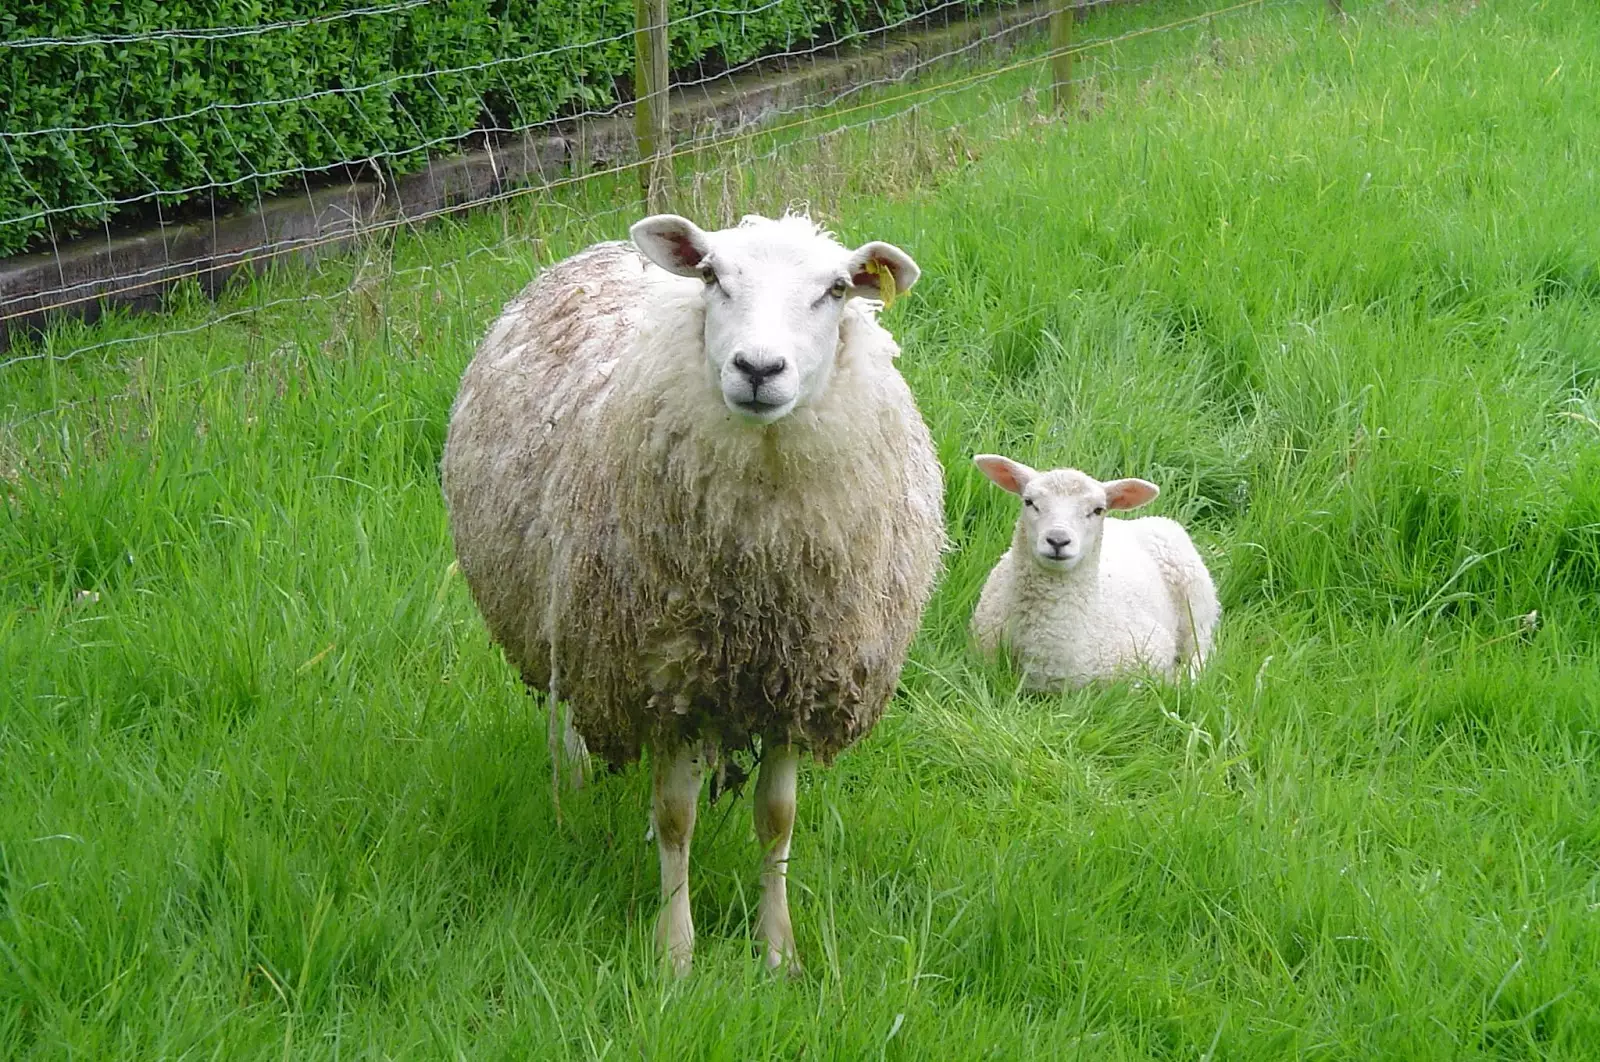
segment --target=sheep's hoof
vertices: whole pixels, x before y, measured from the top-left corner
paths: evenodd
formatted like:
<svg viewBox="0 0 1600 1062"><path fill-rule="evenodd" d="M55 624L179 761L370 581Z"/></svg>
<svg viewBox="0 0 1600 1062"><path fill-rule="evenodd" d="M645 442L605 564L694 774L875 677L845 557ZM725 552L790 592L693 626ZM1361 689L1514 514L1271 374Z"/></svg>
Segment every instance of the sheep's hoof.
<svg viewBox="0 0 1600 1062"><path fill-rule="evenodd" d="M764 964L767 970L774 972L781 970L791 978L799 978L804 971L798 957L791 928L785 917L781 924L769 927L761 926L756 934L764 953Z"/></svg>
<svg viewBox="0 0 1600 1062"><path fill-rule="evenodd" d="M768 945L766 949L765 968L774 975L781 974L792 980L798 980L804 975L804 969L798 958L792 950L785 952Z"/></svg>
<svg viewBox="0 0 1600 1062"><path fill-rule="evenodd" d="M692 924L669 906L661 911L657 924L655 937L659 954L669 962L674 976L681 978L687 976L691 972L694 937Z"/></svg>

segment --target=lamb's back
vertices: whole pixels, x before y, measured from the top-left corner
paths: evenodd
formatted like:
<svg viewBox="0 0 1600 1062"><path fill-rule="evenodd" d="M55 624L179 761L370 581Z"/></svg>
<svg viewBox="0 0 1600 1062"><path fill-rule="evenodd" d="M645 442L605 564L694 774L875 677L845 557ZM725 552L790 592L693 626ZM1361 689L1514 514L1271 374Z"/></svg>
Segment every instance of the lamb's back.
<svg viewBox="0 0 1600 1062"><path fill-rule="evenodd" d="M1128 563L1143 568L1152 568L1167 585L1179 591L1199 574L1205 575L1205 565L1185 527L1168 517L1149 516L1133 520L1117 521L1117 525L1126 531L1121 537L1130 548L1136 547L1141 557Z"/></svg>
<svg viewBox="0 0 1600 1062"><path fill-rule="evenodd" d="M1135 519L1108 518L1104 521L1100 567L1101 593L1107 607L1137 623L1151 623L1172 628L1177 618L1171 593L1173 565L1183 556L1181 546L1173 537L1174 530L1183 541L1187 541L1181 527L1164 517L1144 517Z"/></svg>

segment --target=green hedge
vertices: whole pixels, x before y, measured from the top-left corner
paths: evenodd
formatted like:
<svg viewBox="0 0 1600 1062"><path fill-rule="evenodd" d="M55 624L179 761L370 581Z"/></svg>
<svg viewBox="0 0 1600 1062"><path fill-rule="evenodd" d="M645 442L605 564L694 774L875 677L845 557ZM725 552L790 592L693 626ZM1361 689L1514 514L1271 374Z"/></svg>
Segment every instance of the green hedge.
<svg viewBox="0 0 1600 1062"><path fill-rule="evenodd" d="M318 0L5 0L0 7L0 256L137 216L173 217L211 201L246 201L342 163L379 158L397 171L416 170L436 151L476 129L519 126L612 103L625 91L632 69L633 0L434 0L401 10L218 39L171 39L17 47L30 38L102 37L201 27L248 26L321 18L340 11ZM727 64L891 23L934 8L956 12L1012 0L882 0L674 0L671 56L675 70L703 62ZM346 0L345 9L393 7L406 0Z"/></svg>

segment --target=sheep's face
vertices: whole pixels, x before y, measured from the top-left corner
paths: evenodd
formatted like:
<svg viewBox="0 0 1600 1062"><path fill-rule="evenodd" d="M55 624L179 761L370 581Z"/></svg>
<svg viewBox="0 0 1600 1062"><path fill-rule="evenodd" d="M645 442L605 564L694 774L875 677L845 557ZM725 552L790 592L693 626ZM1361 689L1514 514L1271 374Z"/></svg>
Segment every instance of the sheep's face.
<svg viewBox="0 0 1600 1062"><path fill-rule="evenodd" d="M990 480L1022 498L1022 509L1015 532L1013 549L1026 553L1038 567L1048 571L1065 572L1074 570L1087 558L1097 556L1105 513L1109 510L1130 509L1146 504L1158 494L1157 486L1141 479L1123 479L1102 483L1076 469L1059 469L1041 472L999 455L977 455L973 460Z"/></svg>
<svg viewBox="0 0 1600 1062"><path fill-rule="evenodd" d="M634 242L651 261L675 274L696 278L704 284L704 344L710 378L729 410L758 426L774 423L802 405L818 401L827 391L840 345L840 329L847 299L857 296L888 298L913 286L920 270L905 253L887 243L871 242L853 251L844 248L803 217L789 216L776 220L748 216L738 227L709 233L676 215L659 215L642 220L630 230Z"/></svg>

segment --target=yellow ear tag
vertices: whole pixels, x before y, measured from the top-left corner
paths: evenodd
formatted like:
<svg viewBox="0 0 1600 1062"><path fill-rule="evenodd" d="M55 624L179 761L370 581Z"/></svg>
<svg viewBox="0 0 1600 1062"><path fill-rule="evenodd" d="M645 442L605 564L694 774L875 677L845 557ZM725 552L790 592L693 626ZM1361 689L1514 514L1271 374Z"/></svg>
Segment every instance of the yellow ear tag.
<svg viewBox="0 0 1600 1062"><path fill-rule="evenodd" d="M865 263L865 268L868 273L877 277L879 281L880 297L886 310L891 306L897 295L894 275L892 270L876 260L870 260Z"/></svg>

